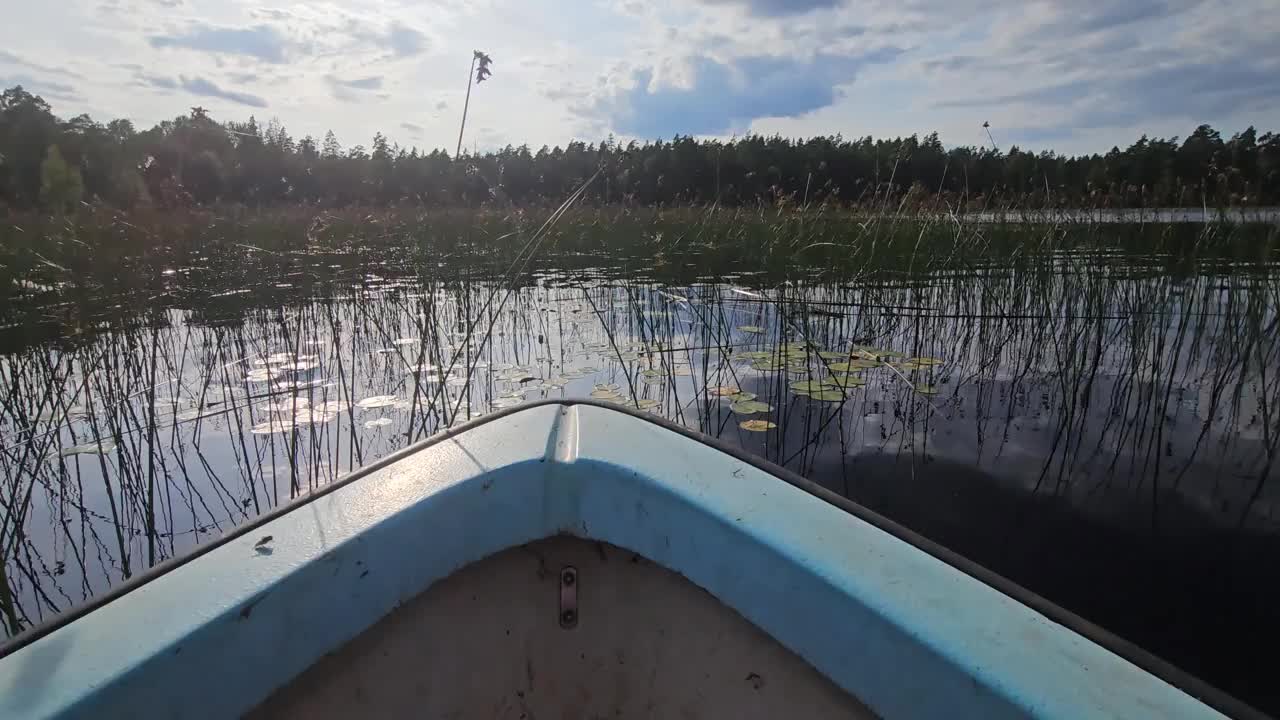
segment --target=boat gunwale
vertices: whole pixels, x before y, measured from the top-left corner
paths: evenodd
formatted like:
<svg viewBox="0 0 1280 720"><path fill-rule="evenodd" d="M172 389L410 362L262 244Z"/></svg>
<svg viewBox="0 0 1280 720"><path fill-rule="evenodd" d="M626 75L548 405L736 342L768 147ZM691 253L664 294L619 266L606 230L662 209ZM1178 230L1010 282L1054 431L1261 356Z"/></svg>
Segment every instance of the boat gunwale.
<svg viewBox="0 0 1280 720"><path fill-rule="evenodd" d="M563 398L541 400L498 410L431 436L365 466L309 494L272 509L181 556L168 559L127 580L83 604L28 629L0 643L0 660L86 615L125 596L152 581L260 527L405 458L481 426L530 409L549 406L588 406L618 412L657 425L750 465L836 507L1028 607L1049 620L1068 629L1218 711L1236 719L1267 720L1269 716L1168 661L1054 603L995 572L898 523L766 459L749 454L742 449L649 412L614 403L590 399Z"/></svg>

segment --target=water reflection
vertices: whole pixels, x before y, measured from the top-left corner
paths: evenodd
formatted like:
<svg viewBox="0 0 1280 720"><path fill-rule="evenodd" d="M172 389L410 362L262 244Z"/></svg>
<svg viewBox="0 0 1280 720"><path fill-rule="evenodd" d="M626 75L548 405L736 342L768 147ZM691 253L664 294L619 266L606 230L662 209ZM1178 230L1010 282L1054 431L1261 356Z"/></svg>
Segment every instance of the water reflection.
<svg viewBox="0 0 1280 720"><path fill-rule="evenodd" d="M266 281L286 299L262 290L210 293L199 302L142 313L90 332L22 345L3 358L3 575L0 579L0 616L8 634L31 626L203 541L439 430L498 409L546 398L588 397L631 405L741 446L878 510L1259 703L1269 702L1266 680L1233 657L1238 643L1275 636L1277 542L1276 409L1280 399L1276 267L1251 265L1198 273L1168 273L1164 258L1060 253L1020 264L971 262L836 282L816 271L783 283L761 283L748 274L657 282L630 268L545 269L509 288L492 280L344 268L317 282Z"/></svg>

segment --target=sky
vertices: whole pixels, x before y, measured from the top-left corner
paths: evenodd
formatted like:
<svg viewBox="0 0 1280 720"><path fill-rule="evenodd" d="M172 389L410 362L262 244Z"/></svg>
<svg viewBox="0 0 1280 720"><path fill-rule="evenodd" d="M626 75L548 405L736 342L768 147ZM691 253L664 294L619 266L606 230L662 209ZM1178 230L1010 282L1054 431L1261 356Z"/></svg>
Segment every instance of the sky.
<svg viewBox="0 0 1280 720"><path fill-rule="evenodd" d="M0 0L0 87L19 84L44 97L63 118L86 112L101 121L123 117L144 128L202 105L218 120L279 119L294 138L334 131L344 146L367 145L379 130L399 145L454 150L473 49L491 54L493 77L473 89L465 145L480 150L525 143L535 148L577 140L669 138L675 134L727 138L747 133L889 137L936 131L947 146L987 144L986 121L996 145L1086 153L1127 146L1140 136L1183 136L1205 122L1227 134L1243 129L1280 130L1280 4L1275 0L531 0L349 0L341 4L226 0Z"/></svg>

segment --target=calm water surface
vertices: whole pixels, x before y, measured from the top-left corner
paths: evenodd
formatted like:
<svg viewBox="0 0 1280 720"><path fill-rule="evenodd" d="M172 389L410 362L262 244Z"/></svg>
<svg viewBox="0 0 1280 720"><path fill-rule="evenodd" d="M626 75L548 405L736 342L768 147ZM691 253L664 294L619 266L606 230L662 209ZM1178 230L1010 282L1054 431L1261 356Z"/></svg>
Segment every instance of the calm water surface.
<svg viewBox="0 0 1280 720"><path fill-rule="evenodd" d="M591 397L631 405L743 447L889 516L1260 706L1277 707L1266 657L1280 633L1280 484L1275 463L1280 397L1277 316L1280 269L1266 264L1171 269L1166 257L1057 253L1028 263L966 263L836 282L819 269L793 272L787 280L689 267L662 274L592 261L551 262L510 282L485 273L317 258L246 286L208 278L199 266L170 268L165 291L147 312L110 312L117 297L84 298L37 285L24 300L27 316L0 334L3 532L0 616L8 635L50 618L139 572L430 434L491 411L546 398Z"/></svg>

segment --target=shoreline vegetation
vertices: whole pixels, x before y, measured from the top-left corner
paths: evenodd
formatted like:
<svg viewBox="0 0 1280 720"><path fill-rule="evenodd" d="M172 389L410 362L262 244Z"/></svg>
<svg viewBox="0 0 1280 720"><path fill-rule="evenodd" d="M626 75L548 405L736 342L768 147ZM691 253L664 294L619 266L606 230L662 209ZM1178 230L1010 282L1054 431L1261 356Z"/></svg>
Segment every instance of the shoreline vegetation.
<svg viewBox="0 0 1280 720"><path fill-rule="evenodd" d="M0 214L67 211L84 203L124 210L228 205L340 207L493 208L553 207L600 168L604 171L580 198L584 206L650 207L721 206L780 209L818 206L879 212L919 211L952 214L1001 208L1038 209L1266 207L1280 205L1280 134L1247 128L1228 137L1204 124L1184 138L1140 138L1127 148L1080 156L997 147L944 146L936 134L885 139L834 136L803 139L750 135L725 141L678 136L670 140L620 143L611 137L597 143L571 142L562 148L515 146L452 157L446 151L400 147L378 132L369 145L343 146L335 136L293 138L279 121L217 122L201 107L142 131L126 119L100 123L87 115L61 120L46 101L16 85L0 94Z"/></svg>
<svg viewBox="0 0 1280 720"><path fill-rule="evenodd" d="M317 292L370 275L409 272L424 278L499 277L512 265L551 212L536 208L253 208L239 205L204 208L140 208L130 211L83 205L63 215L30 211L0 224L0 346L5 354L53 338L82 338L160 307L199 308L222 304L228 320L258 308L303 300ZM1088 273L1100 272L1106 260L1154 262L1150 271L1183 279L1205 274L1273 273L1280 246L1280 222L1234 222L1211 216L1207 223L1105 222L1048 211L990 208L984 216L885 209L865 211L819 206L804 208L667 207L639 208L579 206L565 209L545 233L539 254L522 262L526 276L542 269L599 268L676 285L707 280L707 268L764 289L800 280L846 283L898 282L923 272L971 273L994 262L1010 267L1033 267L1061 256L1093 257ZM254 284L250 278L274 278L276 283Z"/></svg>

